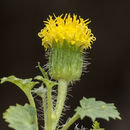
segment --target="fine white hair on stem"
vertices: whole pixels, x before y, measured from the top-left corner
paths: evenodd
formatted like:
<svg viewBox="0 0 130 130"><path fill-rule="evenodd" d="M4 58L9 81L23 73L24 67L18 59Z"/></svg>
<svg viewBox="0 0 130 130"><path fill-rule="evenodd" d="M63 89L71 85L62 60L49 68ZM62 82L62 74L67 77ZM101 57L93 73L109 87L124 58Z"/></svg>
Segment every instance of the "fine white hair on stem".
<svg viewBox="0 0 130 130"><path fill-rule="evenodd" d="M82 128L78 128L78 125L80 124L77 124L74 129L75 130L87 130L89 129L82 126L80 127Z"/></svg>
<svg viewBox="0 0 130 130"><path fill-rule="evenodd" d="M39 99L35 99L39 105L39 107L37 109L39 120L44 120L44 116L43 109L42 101Z"/></svg>
<svg viewBox="0 0 130 130"><path fill-rule="evenodd" d="M38 104L39 106L37 109L38 116L38 120L44 120L44 115L43 111L42 102L40 99L37 98L40 96L36 95L38 94L32 93L33 97Z"/></svg>
<svg viewBox="0 0 130 130"><path fill-rule="evenodd" d="M41 125L39 126L44 130L45 130L45 127Z"/></svg>
<svg viewBox="0 0 130 130"><path fill-rule="evenodd" d="M34 99L38 97L39 96L35 93L31 92L32 95Z"/></svg>

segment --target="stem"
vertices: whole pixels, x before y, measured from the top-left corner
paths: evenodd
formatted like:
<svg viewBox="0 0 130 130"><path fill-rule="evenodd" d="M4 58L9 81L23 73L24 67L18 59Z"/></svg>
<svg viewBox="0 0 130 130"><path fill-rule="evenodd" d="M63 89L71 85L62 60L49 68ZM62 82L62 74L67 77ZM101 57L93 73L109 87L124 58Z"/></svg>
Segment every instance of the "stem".
<svg viewBox="0 0 130 130"><path fill-rule="evenodd" d="M53 110L52 101L52 95L51 94L52 88L53 87L49 86L47 88L47 97L48 101L47 108L47 130L52 130L52 117L51 119L52 113L52 108Z"/></svg>
<svg viewBox="0 0 130 130"><path fill-rule="evenodd" d="M28 99L31 106L35 108L36 112L35 121L36 126L36 130L40 129L38 127L38 125L37 112L35 103L33 98L31 92L27 92L29 93L26 93Z"/></svg>
<svg viewBox="0 0 130 130"><path fill-rule="evenodd" d="M76 120L80 118L80 116L76 114L75 114L64 126L61 130L67 130Z"/></svg>
<svg viewBox="0 0 130 130"><path fill-rule="evenodd" d="M46 97L42 98L43 107L44 117L44 124L45 130L47 130L47 115L46 111L47 113L46 106Z"/></svg>
<svg viewBox="0 0 130 130"><path fill-rule="evenodd" d="M55 130L58 123L63 110L64 105L67 93L67 82L63 80L59 80L58 87L58 94L56 106L55 110L56 118L55 122L53 124L53 130Z"/></svg>

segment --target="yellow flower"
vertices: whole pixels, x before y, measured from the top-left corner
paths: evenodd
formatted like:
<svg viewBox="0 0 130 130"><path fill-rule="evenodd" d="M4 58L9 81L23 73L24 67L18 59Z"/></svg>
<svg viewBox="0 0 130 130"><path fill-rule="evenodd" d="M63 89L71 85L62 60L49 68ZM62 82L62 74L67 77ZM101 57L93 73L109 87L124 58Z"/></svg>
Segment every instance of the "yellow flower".
<svg viewBox="0 0 130 130"><path fill-rule="evenodd" d="M79 46L83 48L83 49L87 49L89 46L91 49L91 43L96 40L96 39L92 33L91 34L91 29L88 28L88 24L91 22L87 19L85 20L81 18L82 17L77 18L77 15L73 14L72 18L70 14L66 14L63 18L63 15L56 17L54 14L54 20L52 16L49 16L49 20L48 18L47 21L44 21L45 25L45 26L38 34L41 39L42 37L42 45L47 49L51 47L52 47L53 40L54 41L58 43L62 44L65 39L68 43L69 43L73 45Z"/></svg>

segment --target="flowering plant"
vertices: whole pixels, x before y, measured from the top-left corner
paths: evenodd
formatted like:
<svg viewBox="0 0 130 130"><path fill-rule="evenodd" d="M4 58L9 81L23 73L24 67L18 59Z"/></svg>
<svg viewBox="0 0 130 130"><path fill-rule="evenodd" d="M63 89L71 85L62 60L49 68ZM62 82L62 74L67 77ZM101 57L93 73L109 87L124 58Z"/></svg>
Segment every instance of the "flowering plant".
<svg viewBox="0 0 130 130"><path fill-rule="evenodd" d="M91 48L91 44L96 40L95 36L92 34L91 29L88 28L89 20L85 20L80 17L78 17L74 13L72 17L70 14L66 14L63 18L63 15L56 17L54 14L54 19L51 15L45 22L45 26L38 34L42 40L42 44L47 52L48 62L46 66L48 71L46 72L40 65L38 62L38 66L42 74L35 77L33 81L30 77L30 79L22 79L12 76L1 78L1 84L7 81L13 83L19 87L25 94L28 98L29 104L27 102L24 106L17 104L14 106L10 106L3 115L4 120L9 123L9 127L10 127L16 130L39 130L36 105L32 94L33 93L41 97L42 105L42 110L44 114L44 122L43 129L48 130L67 130L76 120L81 119L81 120L85 117L91 118L93 125L90 130L105 130L102 128L100 128L99 123L95 120L98 118L109 120L109 118L117 119L121 119L119 113L113 103L106 103L102 101L98 101L94 98L88 98L82 97L84 98L80 101L80 105L75 110L75 114L70 118L68 120L64 125L59 122L65 105L65 99L66 101L68 87L78 80L80 80L81 74L82 76L83 70L87 68L88 62L84 59L85 51L89 48ZM40 84L39 88L34 86ZM77 125L74 130L78 130ZM57 89L53 88L57 85ZM81 128L82 130L85 128Z"/></svg>

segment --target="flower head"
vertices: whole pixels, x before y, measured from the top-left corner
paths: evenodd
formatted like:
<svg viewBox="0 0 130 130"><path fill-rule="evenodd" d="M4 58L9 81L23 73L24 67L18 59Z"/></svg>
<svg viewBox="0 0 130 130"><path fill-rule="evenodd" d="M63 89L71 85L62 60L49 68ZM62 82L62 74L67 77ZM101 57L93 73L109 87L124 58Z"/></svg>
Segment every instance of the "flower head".
<svg viewBox="0 0 130 130"><path fill-rule="evenodd" d="M92 44L96 39L92 33L91 34L91 29L88 28L88 24L91 22L88 19L84 20L80 17L77 18L77 15L73 14L72 18L70 14L66 14L63 18L63 15L56 17L54 14L54 18L51 16L48 17L50 18L46 20L48 21L44 21L45 25L45 26L38 35L42 38L42 44L49 53L48 64L49 73L50 77L56 80L63 80L67 82L72 82L80 79L80 78L82 74L82 68L85 67L87 62L84 62L84 58L83 53L84 49L91 48L91 42Z"/></svg>
<svg viewBox="0 0 130 130"><path fill-rule="evenodd" d="M53 41L57 42L61 44L66 40L69 43L73 45L74 45L84 48L82 49L87 49L89 46L91 49L91 43L96 40L96 39L92 33L91 34L91 29L88 28L88 24L91 22L87 19L85 20L81 18L82 17L77 18L77 15L73 14L72 18L70 14L66 14L63 18L63 15L56 17L54 14L54 20L52 16L49 16L49 20L48 18L47 21L44 21L45 25L45 26L38 34L41 39L42 37L42 45L47 49L51 47L52 47L52 45Z"/></svg>

